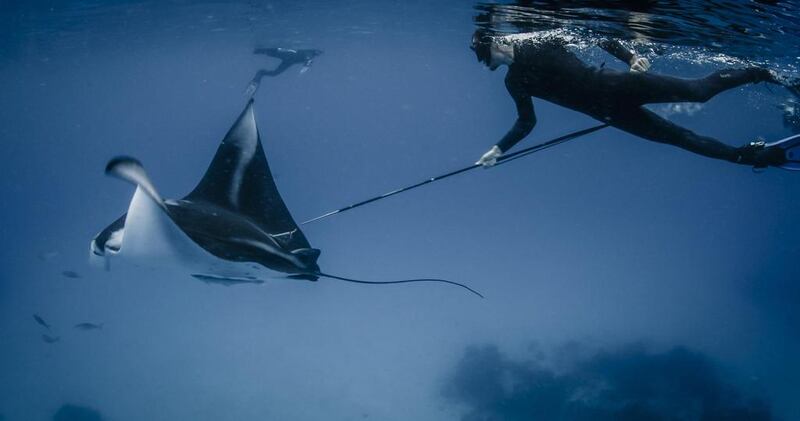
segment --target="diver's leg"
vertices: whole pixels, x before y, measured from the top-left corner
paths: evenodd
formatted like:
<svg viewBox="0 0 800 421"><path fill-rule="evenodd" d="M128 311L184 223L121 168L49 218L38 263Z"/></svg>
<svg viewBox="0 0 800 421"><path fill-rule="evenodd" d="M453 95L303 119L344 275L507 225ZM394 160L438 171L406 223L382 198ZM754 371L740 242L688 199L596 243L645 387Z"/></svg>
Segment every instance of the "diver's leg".
<svg viewBox="0 0 800 421"><path fill-rule="evenodd" d="M275 69L271 70L262 69L257 72L253 80L259 80L265 76L276 76L282 73L292 66L284 61L282 61Z"/></svg>
<svg viewBox="0 0 800 421"><path fill-rule="evenodd" d="M631 107L630 109L622 110L616 113L609 122L613 126L627 132L652 141L672 145L711 158L752 165L753 163L742 162L742 158L739 149L723 143L712 138L700 135L660 117L654 113L641 107Z"/></svg>
<svg viewBox="0 0 800 421"><path fill-rule="evenodd" d="M613 126L630 133L655 142L669 144L707 157L755 167L780 166L786 162L785 152L778 146L766 147L762 144L756 143L750 143L741 147L734 147L707 136L702 136L662 118L654 113L641 107L633 107L615 112L608 122Z"/></svg>
<svg viewBox="0 0 800 421"><path fill-rule="evenodd" d="M751 83L767 82L780 84L767 69L753 67L744 69L731 69L717 71L704 78L692 79L687 79L655 74L628 74L628 92L636 92L632 95L639 104L674 102L705 102L721 92Z"/></svg>
<svg viewBox="0 0 800 421"><path fill-rule="evenodd" d="M261 80L264 76L275 76L283 72L292 65L287 65L283 61L279 66L272 70L260 69L255 75L248 85L245 91L245 96L253 96L259 88Z"/></svg>
<svg viewBox="0 0 800 421"><path fill-rule="evenodd" d="M272 76L276 76L282 73L288 69L294 64L286 61L282 61L276 68L271 71L267 71L266 70L265 75Z"/></svg>

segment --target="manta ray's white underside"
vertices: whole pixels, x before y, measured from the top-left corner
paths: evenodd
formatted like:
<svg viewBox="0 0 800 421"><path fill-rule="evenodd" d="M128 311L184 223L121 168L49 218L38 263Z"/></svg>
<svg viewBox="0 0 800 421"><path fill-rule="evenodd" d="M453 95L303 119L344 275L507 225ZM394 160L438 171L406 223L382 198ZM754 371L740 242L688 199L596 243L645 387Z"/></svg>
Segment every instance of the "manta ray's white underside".
<svg viewBox="0 0 800 421"><path fill-rule="evenodd" d="M111 237L117 252L106 251L105 256L99 256L94 253L90 253L93 263L110 268L112 259L114 265L178 270L207 282L229 285L236 283L262 283L262 279L276 276L279 273L250 262L237 262L220 259L203 249L184 233L165 212L141 187L137 187L129 206L124 228L117 231Z"/></svg>

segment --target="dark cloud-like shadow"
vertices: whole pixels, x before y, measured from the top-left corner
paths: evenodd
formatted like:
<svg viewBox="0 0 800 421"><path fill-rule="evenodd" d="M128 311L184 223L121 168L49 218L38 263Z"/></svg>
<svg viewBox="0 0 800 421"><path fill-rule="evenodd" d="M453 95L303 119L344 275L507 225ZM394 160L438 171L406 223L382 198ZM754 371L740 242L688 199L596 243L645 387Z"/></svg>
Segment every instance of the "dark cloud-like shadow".
<svg viewBox="0 0 800 421"><path fill-rule="evenodd" d="M54 414L52 420L55 421L103 421L103 418L100 412L90 408L69 404L65 404Z"/></svg>
<svg viewBox="0 0 800 421"><path fill-rule="evenodd" d="M444 396L469 408L463 419L467 421L513 420L618 420L772 420L769 408L760 400L746 397L724 378L716 363L706 355L680 347L661 353L651 353L642 345L631 345L612 351L587 352L574 344L555 354L557 358L548 361L540 354L535 361L514 361L506 357L493 345L468 347L444 389Z"/></svg>

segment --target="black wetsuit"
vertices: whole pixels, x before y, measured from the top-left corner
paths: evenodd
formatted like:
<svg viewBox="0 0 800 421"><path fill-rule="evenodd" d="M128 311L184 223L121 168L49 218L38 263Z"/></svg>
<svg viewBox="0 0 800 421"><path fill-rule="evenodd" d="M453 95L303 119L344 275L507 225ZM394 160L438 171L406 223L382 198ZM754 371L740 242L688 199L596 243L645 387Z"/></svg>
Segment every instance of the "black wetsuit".
<svg viewBox="0 0 800 421"><path fill-rule="evenodd" d="M261 54L280 59L280 63L275 69L271 70L262 69L257 72L253 80L258 81L264 76L275 76L285 71L295 64L301 64L308 67L316 56L322 54L322 51L314 49L302 49L298 50L279 48L258 48L254 50L254 54Z"/></svg>
<svg viewBox="0 0 800 421"><path fill-rule="evenodd" d="M586 114L622 130L652 141L669 144L709 157L750 165L755 165L753 155L709 137L699 135L664 119L644 108L644 104L679 102L704 102L723 91L749 83L775 82L768 70L757 68L722 70L700 79L685 79L649 73L636 73L588 66L558 41L549 41L542 43L524 42L514 46L514 59L505 78L506 86L516 104L518 118L513 128L496 144L504 153L530 133L536 122L531 96L537 97ZM629 63L634 54L615 42L603 42L601 47L619 59Z"/></svg>
<svg viewBox="0 0 800 421"><path fill-rule="evenodd" d="M310 49L304 49L298 50L279 48L258 48L254 50L254 54L262 54L282 60L280 64L273 70L262 69L257 72L249 84L245 92L249 96L254 96L260 85L261 79L265 76L277 76L296 64L301 64L306 67L310 66L314 58L322 54L322 50Z"/></svg>

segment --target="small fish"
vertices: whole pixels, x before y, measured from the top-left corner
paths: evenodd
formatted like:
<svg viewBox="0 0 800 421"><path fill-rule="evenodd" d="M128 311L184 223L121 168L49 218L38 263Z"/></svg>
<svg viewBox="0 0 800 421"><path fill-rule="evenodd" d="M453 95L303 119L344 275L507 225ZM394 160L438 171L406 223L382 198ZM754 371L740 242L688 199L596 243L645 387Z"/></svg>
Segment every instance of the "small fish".
<svg viewBox="0 0 800 421"><path fill-rule="evenodd" d="M50 344L52 344L60 341L60 337L53 337L46 334L42 334L42 340L47 343Z"/></svg>
<svg viewBox="0 0 800 421"><path fill-rule="evenodd" d="M51 328L49 324L42 318L38 315L37 314L33 314L33 317L37 323L46 328L49 330Z"/></svg>
<svg viewBox="0 0 800 421"><path fill-rule="evenodd" d="M65 270L67 271L62 271L62 274L63 276L68 278L75 279L81 278L80 274L77 273L77 272L69 270Z"/></svg>
<svg viewBox="0 0 800 421"><path fill-rule="evenodd" d="M83 322L85 323L81 323L74 325L74 328L81 330L87 331L92 330L98 330L103 328L103 323L97 324L89 322Z"/></svg>

